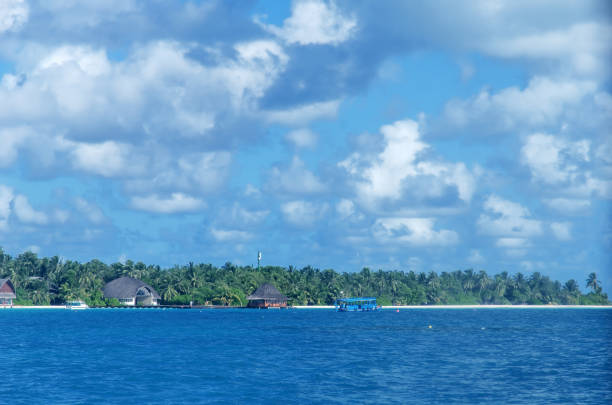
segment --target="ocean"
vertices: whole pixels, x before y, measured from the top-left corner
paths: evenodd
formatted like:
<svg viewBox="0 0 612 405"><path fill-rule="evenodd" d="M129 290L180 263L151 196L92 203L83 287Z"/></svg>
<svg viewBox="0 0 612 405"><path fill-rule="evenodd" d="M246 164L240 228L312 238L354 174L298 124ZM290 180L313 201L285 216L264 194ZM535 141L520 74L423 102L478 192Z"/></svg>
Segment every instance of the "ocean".
<svg viewBox="0 0 612 405"><path fill-rule="evenodd" d="M431 404L435 403L534 404L555 403L612 404L612 309L440 309L386 310L368 313L338 313L332 310L260 310L94 309L82 311L54 310L14 310L0 310L1 331L0 338L0 403L15 404L193 404L197 403L278 404Z"/></svg>

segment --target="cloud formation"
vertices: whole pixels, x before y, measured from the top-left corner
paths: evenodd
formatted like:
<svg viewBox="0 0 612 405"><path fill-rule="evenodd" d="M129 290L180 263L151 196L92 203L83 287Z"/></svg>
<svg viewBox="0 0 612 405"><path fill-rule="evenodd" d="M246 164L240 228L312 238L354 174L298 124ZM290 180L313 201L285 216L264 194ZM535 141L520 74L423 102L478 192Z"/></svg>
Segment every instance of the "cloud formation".
<svg viewBox="0 0 612 405"><path fill-rule="evenodd" d="M132 204L134 208L145 211L164 214L171 214L189 212L194 212L204 207L204 201L182 193L173 193L168 197L162 197L155 194L141 197L137 196L132 198Z"/></svg>
<svg viewBox="0 0 612 405"><path fill-rule="evenodd" d="M375 238L381 243L406 244L419 246L438 245L442 246L455 244L459 241L459 237L457 233L453 231L444 229L437 231L433 229L434 224L434 220L430 218L381 218L376 221L372 229Z"/></svg>
<svg viewBox="0 0 612 405"><path fill-rule="evenodd" d="M17 31L27 22L29 14L29 7L25 0L3 0L0 4L0 35L5 31Z"/></svg>
<svg viewBox="0 0 612 405"><path fill-rule="evenodd" d="M42 254L114 260L125 252L151 262L171 264L187 261L250 263L253 246L266 251L271 262L324 265L350 271L366 266L445 270L474 265L538 269L546 262L549 270L606 269L609 235L607 214L612 193L610 62L612 58L610 6L600 1L566 2L472 1L459 8L447 0L419 3L391 0L383 2L296 0L289 7L271 2L100 0L85 1L5 0L0 9L0 244L15 253L36 245Z"/></svg>
<svg viewBox="0 0 612 405"><path fill-rule="evenodd" d="M291 16L284 21L282 27L260 23L263 28L281 39L288 44L311 45L321 45L325 44L336 45L349 39L353 34L357 26L357 22L355 18L351 16L343 14L333 1L326 2L321 0L299 0L292 3Z"/></svg>
<svg viewBox="0 0 612 405"><path fill-rule="evenodd" d="M520 204L502 198L496 195L490 195L485 201L483 205L484 212L479 217L477 223L478 230L483 234L495 237L497 238L496 244L498 247L514 249L528 247L530 238L543 234L542 222L538 220L530 218L531 214L529 210Z"/></svg>
<svg viewBox="0 0 612 405"><path fill-rule="evenodd" d="M431 147L422 141L417 122L410 120L403 120L381 127L384 149L376 154L357 152L340 162L339 166L345 170L354 182L355 191L361 203L371 209L375 209L382 202L388 201L399 207L406 204L406 199L410 199L410 205L414 205L414 200L420 201L439 198L450 192L455 195L451 199L469 202L476 188L474 174L462 163L448 163L441 160L428 159L426 153Z"/></svg>

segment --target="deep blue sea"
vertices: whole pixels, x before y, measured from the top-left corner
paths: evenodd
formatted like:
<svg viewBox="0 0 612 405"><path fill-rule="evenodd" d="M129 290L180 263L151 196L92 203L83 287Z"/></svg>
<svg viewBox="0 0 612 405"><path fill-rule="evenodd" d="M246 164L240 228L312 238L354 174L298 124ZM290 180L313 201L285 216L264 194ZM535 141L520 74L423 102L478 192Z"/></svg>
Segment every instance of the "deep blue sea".
<svg viewBox="0 0 612 405"><path fill-rule="evenodd" d="M551 403L612 404L612 309L443 309L385 310L378 313L337 313L331 310L239 310L99 309L82 311L54 310L0 310L1 333L0 338L0 402L14 404L89 404L128 403L137 404L228 403L251 404L435 403L538 404Z"/></svg>

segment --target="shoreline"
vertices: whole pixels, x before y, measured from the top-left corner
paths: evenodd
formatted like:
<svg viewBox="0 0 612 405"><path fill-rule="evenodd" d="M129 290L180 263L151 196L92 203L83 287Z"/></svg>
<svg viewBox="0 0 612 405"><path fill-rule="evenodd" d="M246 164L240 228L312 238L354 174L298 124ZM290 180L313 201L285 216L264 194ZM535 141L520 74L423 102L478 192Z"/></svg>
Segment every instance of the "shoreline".
<svg viewBox="0 0 612 405"><path fill-rule="evenodd" d="M0 310L5 309L66 309L66 305L52 305L32 306L18 305L14 305L12 306L0 306Z"/></svg>
<svg viewBox="0 0 612 405"><path fill-rule="evenodd" d="M530 305L481 305L477 304L475 305L400 305L382 306L382 310L391 309L507 309L576 309L587 308L596 309L600 308L605 309L612 309L612 305ZM302 309L334 309L334 306L294 306L291 308Z"/></svg>
<svg viewBox="0 0 612 405"><path fill-rule="evenodd" d="M435 309L533 309L612 309L612 305L394 305L390 306L382 306L381 310L398 310L402 309L406 310ZM70 309L63 305L54 305L32 306L15 305L11 306L0 306L0 311L4 309ZM286 309L321 309L326 310L335 309L335 306L321 305L312 305L310 306L291 306ZM242 309L247 307L207 307L195 306L193 308L185 307L181 309ZM164 306L154 307L138 307L127 306L125 307L114 307L118 309L172 309ZM108 307L95 307L87 309L113 309Z"/></svg>
<svg viewBox="0 0 612 405"><path fill-rule="evenodd" d="M602 309L608 308L612 309L612 306L608 305L546 305L548 304L540 305L493 305L444 305L422 306L385 306L384 309L421 309L425 308L438 309L508 309L574 309L589 308L593 309L604 308Z"/></svg>

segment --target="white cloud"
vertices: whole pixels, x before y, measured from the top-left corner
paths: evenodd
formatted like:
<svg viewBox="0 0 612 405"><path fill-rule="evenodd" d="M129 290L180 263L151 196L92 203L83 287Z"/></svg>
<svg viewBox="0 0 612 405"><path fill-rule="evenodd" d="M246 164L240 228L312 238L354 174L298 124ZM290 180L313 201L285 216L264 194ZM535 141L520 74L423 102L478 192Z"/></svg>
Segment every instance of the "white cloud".
<svg viewBox="0 0 612 405"><path fill-rule="evenodd" d="M337 115L340 104L340 100L330 100L332 101L317 102L303 105L288 109L263 111L265 117L268 122L294 126L301 126L318 119L334 119Z"/></svg>
<svg viewBox="0 0 612 405"><path fill-rule="evenodd" d="M470 250L470 254L467 258L468 262L476 264L482 263L486 260L485 259L479 250L475 249L471 249L473 250Z"/></svg>
<svg viewBox="0 0 612 405"><path fill-rule="evenodd" d="M101 50L95 50L89 47L73 46L62 46L55 49L49 54L44 57L39 63L34 73L37 73L44 70L64 67L67 65L73 65L77 67L83 72L90 76L97 77L110 72L111 66L105 51Z"/></svg>
<svg viewBox="0 0 612 405"><path fill-rule="evenodd" d="M417 198L433 198L442 196L449 187L456 190L458 198L465 202L469 202L476 188L475 177L462 163L453 164L441 161L425 160L422 156L431 146L421 141L418 125L415 121L405 120L381 127L381 132L384 138L384 150L377 155L354 153L338 165L344 169L355 179L356 191L362 203L372 208L382 200L399 201L408 193Z"/></svg>
<svg viewBox="0 0 612 405"><path fill-rule="evenodd" d="M311 226L323 217L328 210L328 206L325 204L319 204L301 200L296 200L285 203L281 205L281 210L287 222L298 226Z"/></svg>
<svg viewBox="0 0 612 405"><path fill-rule="evenodd" d="M609 199L612 195L612 182L594 177L590 170L586 167L590 160L590 141L585 139L573 142L552 135L536 133L527 137L521 151L521 162L529 168L534 182L557 187L559 192L577 197L587 197L595 195Z"/></svg>
<svg viewBox="0 0 612 405"><path fill-rule="evenodd" d="M98 126L109 130L109 137L127 132L164 139L170 132L174 136L197 137L206 136L211 129L216 128L219 115L243 114L248 117L259 119L257 101L284 70L289 59L280 45L272 40L235 43L233 57L226 57L215 47L202 49L194 44L181 44L170 41L158 41L139 45L121 62L110 61L105 50L86 46L62 46L55 48L47 48L41 45L26 44L24 50L16 55L21 77L26 78L20 86L9 84L17 82L17 75L4 76L0 88L0 118L13 122L46 123L51 121L57 124L87 128L84 137ZM188 56L193 50L210 54L215 63L204 66Z"/></svg>
<svg viewBox="0 0 612 405"><path fill-rule="evenodd" d="M488 197L483 206L485 210L491 214L481 214L477 221L478 230L483 234L500 237L497 243L499 247L515 247L524 242L519 242L519 239L527 241L528 238L542 234L542 225L540 221L529 218L531 215L528 209L517 203L506 200L494 195Z"/></svg>
<svg viewBox="0 0 612 405"><path fill-rule="evenodd" d="M24 0L2 0L0 3L0 35L7 31L17 31L28 21L29 9L27 2Z"/></svg>
<svg viewBox="0 0 612 405"><path fill-rule="evenodd" d="M46 224L48 221L47 215L42 212L36 210L31 207L26 196L18 194L15 197L13 201L13 208L16 215L19 220L24 223L29 223L33 224L42 225Z"/></svg>
<svg viewBox="0 0 612 405"><path fill-rule="evenodd" d="M312 148L316 145L317 141L317 134L312 131L308 129L304 128L305 129L297 129L290 132L286 134L285 138L292 143L298 148Z"/></svg>
<svg viewBox="0 0 612 405"><path fill-rule="evenodd" d="M251 98L259 98L263 96L266 89L272 85L279 74L284 71L289 59L282 48L276 42L259 40L237 44L235 48L239 60L227 63L227 66L220 67L214 71L223 82L232 96L234 107L238 109L243 107L245 103L249 103Z"/></svg>
<svg viewBox="0 0 612 405"><path fill-rule="evenodd" d="M567 215L571 215L580 214L586 212L590 208L591 204L590 200L582 199L556 198L542 200L543 202L551 208L559 212Z"/></svg>
<svg viewBox="0 0 612 405"><path fill-rule="evenodd" d="M51 25L58 25L62 28L76 31L90 29L102 25L106 25L121 19L131 12L137 13L141 18L142 14L142 6L137 3L137 0L92 0L83 2L70 0L64 1L43 1L37 2L36 6L45 19L51 18Z"/></svg>
<svg viewBox="0 0 612 405"><path fill-rule="evenodd" d="M0 231L8 231L8 221L12 211L11 204L14 198L14 194L12 188L5 186L0 184Z"/></svg>
<svg viewBox="0 0 612 405"><path fill-rule="evenodd" d="M372 228L373 235L380 243L407 244L421 246L438 245L442 246L456 244L459 239L458 235L455 231L447 230L441 230L437 231L433 229L434 219L430 218L381 218L376 220Z"/></svg>
<svg viewBox="0 0 612 405"><path fill-rule="evenodd" d="M264 29L281 38L289 44L309 45L310 44L327 44L336 45L349 39L355 33L357 22L353 16L343 16L333 1L327 2L319 0L298 0L293 3L291 16L285 20L282 27L263 24L256 19L256 20Z"/></svg>
<svg viewBox="0 0 612 405"><path fill-rule="evenodd" d="M452 100L445 106L444 115L444 120L452 126L464 127L475 124L484 126L482 133L489 134L499 131L508 131L527 128L556 126L564 115L571 113L573 108L579 108L584 97L596 95L597 86L594 81L582 80L556 80L546 77L534 77L529 82L526 88L510 87L493 94L486 90L467 100Z"/></svg>
<svg viewBox="0 0 612 405"><path fill-rule="evenodd" d="M254 235L249 232L238 230L229 230L223 229L211 228L210 232L214 238L218 241L222 242L233 241L246 241L252 239Z"/></svg>
<svg viewBox="0 0 612 405"><path fill-rule="evenodd" d="M253 196L255 196L256 197L261 195L261 191L256 187L251 184L247 184L244 191L244 195L248 197Z"/></svg>
<svg viewBox="0 0 612 405"><path fill-rule="evenodd" d="M386 125L380 128L386 142L386 147L375 162L364 170L363 176L366 181L359 183L358 189L362 197L385 198L397 199L401 197L402 189L401 184L403 179L409 176L415 176L417 172L414 162L418 154L429 146L419 140L418 123L410 120L396 122L391 125Z"/></svg>
<svg viewBox="0 0 612 405"><path fill-rule="evenodd" d="M70 212L66 210L58 209L56 209L53 213L53 219L58 223L62 224L66 222L67 222L70 217Z"/></svg>
<svg viewBox="0 0 612 405"><path fill-rule="evenodd" d="M133 197L131 201L134 208L139 210L157 213L168 214L188 212L192 212L197 211L204 207L203 201L182 193L172 193L170 198L164 198L154 194L144 197Z"/></svg>
<svg viewBox="0 0 612 405"><path fill-rule="evenodd" d="M515 58L544 59L558 60L562 70L570 68L570 72L585 75L607 74L609 53L612 40L612 27L593 22L574 24L569 27L505 37L493 37L484 41L482 47L487 53L498 56Z"/></svg>
<svg viewBox="0 0 612 405"><path fill-rule="evenodd" d="M184 152L181 156L180 152L164 151L162 145L154 145L147 159L132 155L130 157L130 167L133 171L131 178L125 182L126 188L133 193L167 192L181 191L187 193L205 193L219 190L228 177L232 156L228 151L200 152ZM145 155L146 151L140 152Z"/></svg>
<svg viewBox="0 0 612 405"><path fill-rule="evenodd" d="M265 220L265 218L269 215L270 211L268 210L250 210L243 208L237 201L232 207L230 215L232 221L235 223L249 226L258 224Z"/></svg>
<svg viewBox="0 0 612 405"><path fill-rule="evenodd" d="M94 203L89 202L83 198L79 197L75 199L76 208L84 215L94 224L100 224L106 221L107 219L101 209Z"/></svg>
<svg viewBox="0 0 612 405"><path fill-rule="evenodd" d="M342 219L352 216L355 212L355 207L354 203L350 200L346 199L341 199L336 205L336 211L340 216Z"/></svg>
<svg viewBox="0 0 612 405"><path fill-rule="evenodd" d="M529 136L521 150L521 154L523 163L529 166L534 180L550 184L555 184L564 182L574 179L580 172L579 168L577 164L589 161L589 155L590 143L587 139L576 142L568 142L550 135L544 134L534 134Z"/></svg>
<svg viewBox="0 0 612 405"><path fill-rule="evenodd" d="M432 176L438 179L439 183L433 183L430 193L437 188L440 195L442 192L443 186L456 187L458 196L461 200L469 202L476 188L475 176L468 170L464 163L459 163L453 164L422 161L417 164L417 168L420 174L426 176Z"/></svg>
<svg viewBox="0 0 612 405"><path fill-rule="evenodd" d="M198 185L201 190L211 191L219 187L226 177L228 169L231 163L231 153L224 151L218 151L214 152L205 152L187 156L179 159L178 164L180 170L179 177L191 179L192 182ZM173 180L173 183L181 180L177 178Z"/></svg>
<svg viewBox="0 0 612 405"><path fill-rule="evenodd" d="M18 155L18 148L25 144L31 135L31 131L29 128L21 127L0 129L0 168L11 166L15 161Z"/></svg>
<svg viewBox="0 0 612 405"><path fill-rule="evenodd" d="M522 238L499 238L496 243L496 246L506 248L516 249L521 248L528 246L528 239Z"/></svg>
<svg viewBox="0 0 612 405"><path fill-rule="evenodd" d="M549 225L554 235L558 240L565 241L572 239L571 232L571 223L567 222L554 222Z"/></svg>
<svg viewBox="0 0 612 405"><path fill-rule="evenodd" d="M326 189L325 185L310 171L306 169L304 164L299 157L295 156L292 161L291 166L285 169L276 167L272 169L270 177L270 184L272 188L291 193L302 194L320 193Z"/></svg>
<svg viewBox="0 0 612 405"><path fill-rule="evenodd" d="M74 167L90 173L101 175L105 177L112 177L125 174L129 170L127 166L129 159L129 145L119 143L112 141L108 141L100 143L80 143L76 144L71 153L74 159L73 164Z"/></svg>

